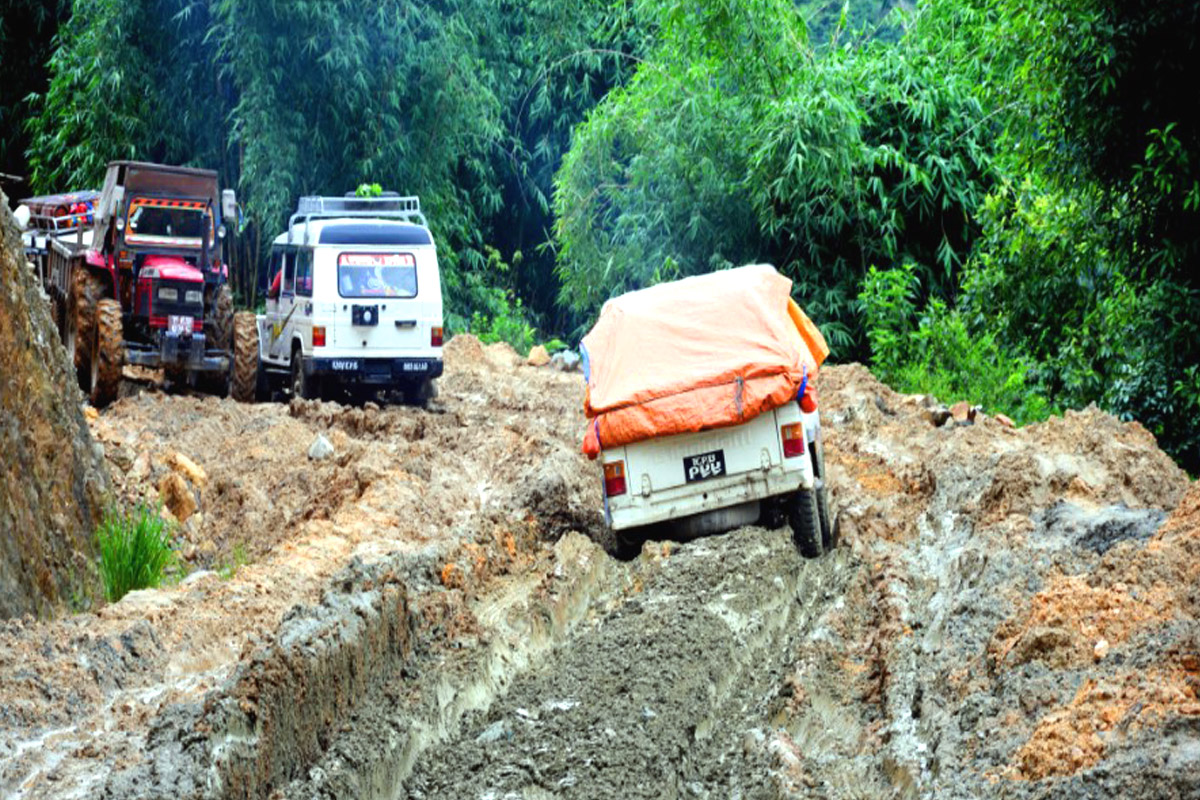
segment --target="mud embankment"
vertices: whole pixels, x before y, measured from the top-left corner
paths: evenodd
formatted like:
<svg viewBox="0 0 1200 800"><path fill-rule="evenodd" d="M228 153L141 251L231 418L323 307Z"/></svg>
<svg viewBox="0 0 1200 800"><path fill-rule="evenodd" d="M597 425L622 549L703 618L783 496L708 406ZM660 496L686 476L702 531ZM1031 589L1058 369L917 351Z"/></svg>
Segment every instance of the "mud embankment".
<svg viewBox="0 0 1200 800"><path fill-rule="evenodd" d="M83 399L75 384L75 371L57 337L50 310L50 302L29 270L6 197L0 192L0 620L25 614L48 616L58 607L86 608L96 599L92 535L102 515L108 481L106 468L88 432L81 406Z"/></svg>

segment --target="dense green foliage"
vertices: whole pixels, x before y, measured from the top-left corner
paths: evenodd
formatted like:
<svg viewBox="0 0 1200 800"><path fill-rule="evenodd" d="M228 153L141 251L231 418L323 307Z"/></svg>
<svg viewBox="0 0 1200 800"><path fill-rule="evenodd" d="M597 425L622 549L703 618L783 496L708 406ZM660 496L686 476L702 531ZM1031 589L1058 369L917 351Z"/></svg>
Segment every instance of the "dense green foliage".
<svg viewBox="0 0 1200 800"><path fill-rule="evenodd" d="M34 0L3 0L0 4L0 173L24 177L25 151L28 146L28 138L22 122L27 110L24 99L31 93L45 91L47 80L44 64L52 54L53 37L68 4L63 0L38 1ZM18 182L9 194L23 188Z"/></svg>
<svg viewBox="0 0 1200 800"><path fill-rule="evenodd" d="M1118 2L1114 0L1056 0L1034 3L1023 0L980 1L938 5L929 32L990 58L975 61L980 95L1004 124L996 162L1001 179L979 213L981 232L966 272L958 307L979 333L993 334L1009 352L1022 353L1035 365L1029 375L1042 393L1064 407L1094 402L1126 418L1137 418L1190 470L1200 469L1200 337L1200 293L1200 112L1186 94L1200 74L1200 3Z"/></svg>
<svg viewBox="0 0 1200 800"><path fill-rule="evenodd" d="M699 0L638 6L663 32L631 83L608 96L581 127L558 179L556 204L563 300L587 319L611 293L738 262L770 260L795 279L797 298L822 325L839 359L869 356L882 374L901 388L975 400L1027 422L1056 408L1094 403L1145 424L1190 469L1200 468L1200 298L1197 294L1200 192L1200 132L1195 105L1182 96L1198 77L1198 4L1119 3L1114 0L944 0L927 4L904 22L905 35L895 44L846 36L841 26L812 47L791 5L763 0Z"/></svg>
<svg viewBox="0 0 1200 800"><path fill-rule="evenodd" d="M1030 360L1014 354L1001 345L996 334L972 326L962 311L950 308L936 296L918 313L919 280L911 263L902 267L883 271L870 268L860 298L872 355L872 364L879 378L894 386L933 395L948 404L963 400L1006 413L1019 424L1044 419L1052 409L1033 383Z"/></svg>
<svg viewBox="0 0 1200 800"><path fill-rule="evenodd" d="M1200 75L1200 3L1127 0L929 0L912 9L810 0L394 0L368 5L339 0L75 0L50 59L48 89L34 102L29 163L36 189L94 184L106 159L121 155L219 167L226 182L238 187L252 222L235 264L239 294L252 304L263 242L280 229L298 194L352 191L364 184L420 194L442 249L450 326L525 349L551 332L577 338L610 295L663 280L746 262L771 262L796 281L795 296L822 326L838 360L865 358L898 387L980 402L1023 421L1089 402L1143 423L1192 471L1200 469L1200 114L1188 93ZM30 88L46 82L5 58L3 66ZM27 23L44 45L56 16ZM15 101L6 93L0 113L12 116ZM1 42L12 40L7 12Z"/></svg>
<svg viewBox="0 0 1200 800"><path fill-rule="evenodd" d="M327 0L287 3L257 0L76 0L49 65L51 82L28 126L33 140L29 159L34 189L52 191L97 184L108 159L129 157L218 168L225 183L237 187L252 224L234 260L234 287L245 304L253 306L266 242L281 230L299 195L352 191L365 182L420 195L441 246L451 329L463 330L474 318L489 326L496 309L519 315L500 324L525 325L518 305L505 305L511 289L544 301L541 317L551 319L553 251L547 248L550 185L572 128L592 105L629 71L630 53L637 47L620 4L590 0L567 7L549 0L398 0L369 4ZM489 274L488 247L497 247L515 268L502 275Z"/></svg>
<svg viewBox="0 0 1200 800"><path fill-rule="evenodd" d="M171 527L155 508L143 505L130 510L107 512L97 533L97 548L100 555L100 573L108 602L116 602L130 591L158 586L162 581L165 571L176 560L171 545Z"/></svg>
<svg viewBox="0 0 1200 800"><path fill-rule="evenodd" d="M829 339L846 356L864 353L854 300L868 264L913 261L930 287L950 292L974 230L973 215L989 184L992 131L971 83L922 40L907 38L901 47L856 39L812 51L801 16L787 0L754 0L750 2L646 4L640 8L661 31L657 45L629 85L609 95L582 127L560 173L555 195L563 301L587 319L613 293L671 277L754 260L772 262L796 281L798 297L822 324Z"/></svg>

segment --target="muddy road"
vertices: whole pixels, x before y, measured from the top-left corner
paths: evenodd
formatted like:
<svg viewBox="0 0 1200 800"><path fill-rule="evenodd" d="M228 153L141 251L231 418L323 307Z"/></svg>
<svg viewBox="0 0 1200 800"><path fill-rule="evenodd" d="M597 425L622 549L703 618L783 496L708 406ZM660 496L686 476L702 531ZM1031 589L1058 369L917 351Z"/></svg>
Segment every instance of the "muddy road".
<svg viewBox="0 0 1200 800"><path fill-rule="evenodd" d="M183 514L178 543L187 577L165 587L51 621L20 620L0 627L0 793L6 797L545 798L755 798L1200 797L1200 493L1141 429L1090 409L1017 431L982 416L970 425L945 417L932 399L897 395L858 366L828 368L820 379L827 458L842 544L833 554L808 562L796 555L787 531L752 527L687 543L649 542L631 562L613 560L591 540L603 537L598 475L579 453L581 383L577 375L524 366L510 350L459 336L449 344L441 397L430 411L301 403L255 406L136 390L91 422L121 494L165 501ZM332 447L326 458L307 456L318 435Z"/></svg>

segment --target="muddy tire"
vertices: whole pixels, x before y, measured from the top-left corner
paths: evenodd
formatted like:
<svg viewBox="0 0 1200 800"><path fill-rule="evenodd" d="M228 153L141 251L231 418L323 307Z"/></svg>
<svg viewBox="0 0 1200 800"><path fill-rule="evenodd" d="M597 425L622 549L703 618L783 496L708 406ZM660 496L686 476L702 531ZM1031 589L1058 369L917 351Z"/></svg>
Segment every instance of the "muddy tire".
<svg viewBox="0 0 1200 800"><path fill-rule="evenodd" d="M97 304L106 296L105 282L82 263L77 263L73 271L72 284L66 310L66 323L64 327L64 343L80 378L80 386L87 392L90 388L88 377L90 370L90 359L95 338Z"/></svg>
<svg viewBox="0 0 1200 800"><path fill-rule="evenodd" d="M593 535L593 540L600 545L610 557L622 561L630 561L638 557L647 538L646 532L639 528L618 531L604 526L601 536Z"/></svg>
<svg viewBox="0 0 1200 800"><path fill-rule="evenodd" d="M410 391L405 392L406 401L415 406L422 408L427 407L430 401L434 399L438 396L438 389L434 379L429 379L419 383Z"/></svg>
<svg viewBox="0 0 1200 800"><path fill-rule="evenodd" d="M233 346L233 341L235 333L235 318L232 291L226 283L215 290L211 301L205 313L204 330L207 348L221 350L228 353Z"/></svg>
<svg viewBox="0 0 1200 800"><path fill-rule="evenodd" d="M249 403L262 400L266 394L265 385L265 375L259 362L259 334L256 317L253 312L239 312L233 318L233 346L231 376L231 394L234 400L244 403Z"/></svg>
<svg viewBox="0 0 1200 800"><path fill-rule="evenodd" d="M313 399L317 391L313 381L306 376L303 367L302 350L297 346L293 348L291 362L291 377L290 386L292 398Z"/></svg>
<svg viewBox="0 0 1200 800"><path fill-rule="evenodd" d="M120 384L123 356L123 328L120 304L115 300L103 298L97 305L95 315L95 338L90 357L90 402L97 408L106 406L117 398Z"/></svg>
<svg viewBox="0 0 1200 800"><path fill-rule="evenodd" d="M826 552L832 551L837 545L837 537L831 519L828 481L826 476L822 442L819 437L810 448L816 480L816 495L823 549Z"/></svg>
<svg viewBox="0 0 1200 800"><path fill-rule="evenodd" d="M823 545L817 500L817 489L799 489L794 494L790 503L788 518L795 544L802 555L807 558L816 558L823 554Z"/></svg>

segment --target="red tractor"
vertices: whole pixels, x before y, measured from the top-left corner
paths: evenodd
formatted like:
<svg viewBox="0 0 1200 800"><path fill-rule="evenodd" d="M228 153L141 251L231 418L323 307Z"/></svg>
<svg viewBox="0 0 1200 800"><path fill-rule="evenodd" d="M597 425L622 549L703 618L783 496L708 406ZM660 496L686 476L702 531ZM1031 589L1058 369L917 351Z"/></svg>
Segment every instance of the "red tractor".
<svg viewBox="0 0 1200 800"><path fill-rule="evenodd" d="M73 356L81 386L94 405L102 407L117 397L123 363L164 369L173 382L183 381L221 395L228 392L232 359L234 313L224 249L227 220L236 220L239 212L233 190L218 191L217 174L212 171L127 161L110 162L102 192L32 198L21 201L30 210L26 251L38 268L65 346Z"/></svg>

